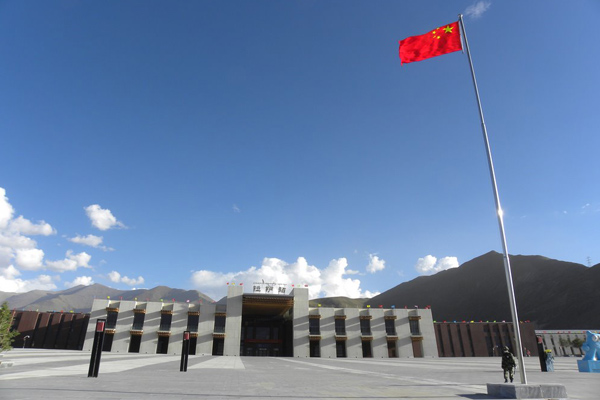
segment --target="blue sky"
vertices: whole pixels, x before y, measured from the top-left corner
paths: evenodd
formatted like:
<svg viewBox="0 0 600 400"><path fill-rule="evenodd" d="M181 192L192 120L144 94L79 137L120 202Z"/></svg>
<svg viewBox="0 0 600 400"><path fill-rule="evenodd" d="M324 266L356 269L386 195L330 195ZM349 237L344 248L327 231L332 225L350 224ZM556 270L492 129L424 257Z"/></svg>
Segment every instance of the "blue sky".
<svg viewBox="0 0 600 400"><path fill-rule="evenodd" d="M480 89L504 213L510 254L534 254L588 265L599 263L600 175L597 165L599 134L600 53L596 33L600 4L595 1L402 1L291 1L165 2L145 1L0 1L0 290L13 292L36 289L61 290L76 284L98 283L117 288L166 286L198 289L218 299L231 281L248 285L257 280L310 285L312 296L370 296L418 276L454 267L491 250L502 251L484 146L466 54L458 52L400 67L398 41L456 20L463 12Z"/></svg>

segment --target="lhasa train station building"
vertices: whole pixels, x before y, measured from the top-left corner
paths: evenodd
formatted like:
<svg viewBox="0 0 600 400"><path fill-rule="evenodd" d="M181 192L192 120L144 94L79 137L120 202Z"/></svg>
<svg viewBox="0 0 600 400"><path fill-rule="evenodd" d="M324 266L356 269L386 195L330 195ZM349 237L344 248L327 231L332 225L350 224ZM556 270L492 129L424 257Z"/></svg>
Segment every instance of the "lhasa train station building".
<svg viewBox="0 0 600 400"><path fill-rule="evenodd" d="M112 353L181 354L184 331L190 331L190 354L202 354L232 356L337 357L357 358L439 357L432 317L430 309L336 308L309 308L308 288L294 288L288 293L284 290L271 290L267 293L244 293L244 286L230 285L225 302L208 304L99 300L94 300L83 349L88 352L92 349L96 319L107 319L103 349Z"/></svg>

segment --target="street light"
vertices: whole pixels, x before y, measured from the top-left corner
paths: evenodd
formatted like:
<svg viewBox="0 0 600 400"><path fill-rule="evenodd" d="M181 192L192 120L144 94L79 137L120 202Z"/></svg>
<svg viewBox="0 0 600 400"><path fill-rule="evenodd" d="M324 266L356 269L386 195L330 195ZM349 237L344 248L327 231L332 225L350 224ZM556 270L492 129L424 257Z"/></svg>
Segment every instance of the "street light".
<svg viewBox="0 0 600 400"><path fill-rule="evenodd" d="M27 335L24 337L23 348L25 348L27 339L31 338L29 337L31 336Z"/></svg>

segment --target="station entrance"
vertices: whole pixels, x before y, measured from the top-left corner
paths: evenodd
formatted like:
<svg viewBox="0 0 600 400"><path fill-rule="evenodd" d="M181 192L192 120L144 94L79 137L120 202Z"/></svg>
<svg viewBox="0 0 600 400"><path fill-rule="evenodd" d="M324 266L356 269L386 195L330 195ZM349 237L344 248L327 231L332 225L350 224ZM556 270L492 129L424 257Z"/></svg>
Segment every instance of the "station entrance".
<svg viewBox="0 0 600 400"><path fill-rule="evenodd" d="M240 355L245 356L293 357L293 296L283 295L272 296L261 294L244 294L242 306L242 327L241 332Z"/></svg>

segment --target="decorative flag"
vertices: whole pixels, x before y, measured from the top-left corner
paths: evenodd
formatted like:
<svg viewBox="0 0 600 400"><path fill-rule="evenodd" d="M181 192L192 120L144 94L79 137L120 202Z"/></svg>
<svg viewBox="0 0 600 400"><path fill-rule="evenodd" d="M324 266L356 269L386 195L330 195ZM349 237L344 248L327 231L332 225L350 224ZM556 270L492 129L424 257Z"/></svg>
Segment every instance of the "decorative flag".
<svg viewBox="0 0 600 400"><path fill-rule="evenodd" d="M409 37L399 42L399 56L401 60L401 64L419 61L448 53L462 50L458 21L437 28L423 35Z"/></svg>

